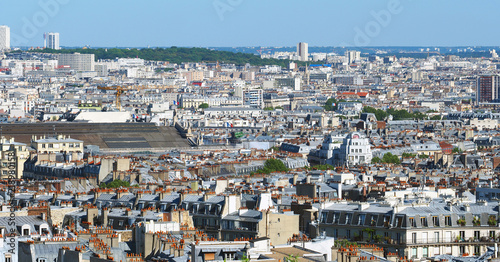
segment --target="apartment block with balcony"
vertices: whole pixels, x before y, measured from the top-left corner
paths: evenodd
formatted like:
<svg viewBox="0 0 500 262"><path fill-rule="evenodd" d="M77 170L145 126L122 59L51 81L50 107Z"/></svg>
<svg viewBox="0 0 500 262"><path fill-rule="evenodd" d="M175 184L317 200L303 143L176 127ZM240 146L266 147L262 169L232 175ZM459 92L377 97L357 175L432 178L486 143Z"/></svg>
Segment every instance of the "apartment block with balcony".
<svg viewBox="0 0 500 262"><path fill-rule="evenodd" d="M386 252L395 252L401 257L405 256L414 259L419 259L441 255L465 256L470 255L480 255L486 252L488 246L494 246L500 236L500 230L498 226L499 211L497 204L483 202L477 203L455 203L436 200L425 203L418 200L412 203L392 205L386 203L382 204L356 203L335 203L321 210L319 220L319 233L323 232L338 239L348 239L353 241L373 243L385 248Z"/></svg>

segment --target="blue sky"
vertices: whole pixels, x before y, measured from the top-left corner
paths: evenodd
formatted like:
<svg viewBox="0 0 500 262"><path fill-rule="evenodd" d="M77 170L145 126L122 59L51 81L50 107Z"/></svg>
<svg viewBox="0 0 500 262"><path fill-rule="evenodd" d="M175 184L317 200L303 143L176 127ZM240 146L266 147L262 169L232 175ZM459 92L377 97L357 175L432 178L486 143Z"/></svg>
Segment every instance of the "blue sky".
<svg viewBox="0 0 500 262"><path fill-rule="evenodd" d="M498 30L500 23L498 12L500 1L443 0L267 0L98 0L79 1L75 0L5 0L0 3L0 25L11 26L12 45L31 46L43 46L43 32L60 32L61 46L100 46L113 47L198 46L202 47L215 46L294 46L298 42L308 42L310 46L448 46L469 45L496 46L500 45Z"/></svg>

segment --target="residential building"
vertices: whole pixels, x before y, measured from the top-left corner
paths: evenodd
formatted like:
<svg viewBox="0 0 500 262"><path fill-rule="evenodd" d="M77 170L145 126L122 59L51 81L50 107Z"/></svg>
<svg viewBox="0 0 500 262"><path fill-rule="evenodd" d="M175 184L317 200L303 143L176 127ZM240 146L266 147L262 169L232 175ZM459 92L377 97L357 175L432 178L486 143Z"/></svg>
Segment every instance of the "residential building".
<svg viewBox="0 0 500 262"><path fill-rule="evenodd" d="M308 51L308 44L303 42L301 42L297 44L297 54L300 58L300 61L308 61L309 54Z"/></svg>
<svg viewBox="0 0 500 262"><path fill-rule="evenodd" d="M44 136L40 137L34 136L32 137L31 146L39 153L58 153L62 152L64 153L83 152L83 141L70 138L69 136L59 135L55 137L48 137Z"/></svg>
<svg viewBox="0 0 500 262"><path fill-rule="evenodd" d="M10 42L11 38L10 33L10 29L8 26L2 25L4 26L0 26L0 51L3 50L9 50L10 48Z"/></svg>
<svg viewBox="0 0 500 262"><path fill-rule="evenodd" d="M13 137L9 140L4 137L0 137L0 149L1 159L0 174L3 180L9 178L9 175L13 175L17 178L21 178L23 173L25 161L29 158L29 151L27 145L23 143L15 142Z"/></svg>
<svg viewBox="0 0 500 262"><path fill-rule="evenodd" d="M46 34L47 48L52 49L58 50L60 49L59 38L59 33L53 33L51 32ZM89 70L92 71L94 70Z"/></svg>
<svg viewBox="0 0 500 262"><path fill-rule="evenodd" d="M59 54L58 57L58 65L61 66L70 66L71 69L75 71L95 71L95 55L93 54L85 54L76 53L72 54Z"/></svg>
<svg viewBox="0 0 500 262"><path fill-rule="evenodd" d="M482 75L477 78L476 89L476 103L480 103L499 102L500 96L500 76L496 75Z"/></svg>
<svg viewBox="0 0 500 262"><path fill-rule="evenodd" d="M360 164L367 164L371 163L372 156L371 147L369 139L364 136L364 134L358 132L354 132L349 134L346 138L344 138L343 142L339 149L339 164L355 165Z"/></svg>
<svg viewBox="0 0 500 262"><path fill-rule="evenodd" d="M319 231L336 238L344 237L354 241L361 241L370 239L369 232L376 232L379 246L384 248L386 252L394 252L401 257L405 256L412 259L420 259L444 254L458 256L479 255L485 253L488 246L494 246L498 231L498 213L496 204L457 202L427 202L419 201L421 204L416 203L401 205L359 203L333 203L320 211L319 226Z"/></svg>

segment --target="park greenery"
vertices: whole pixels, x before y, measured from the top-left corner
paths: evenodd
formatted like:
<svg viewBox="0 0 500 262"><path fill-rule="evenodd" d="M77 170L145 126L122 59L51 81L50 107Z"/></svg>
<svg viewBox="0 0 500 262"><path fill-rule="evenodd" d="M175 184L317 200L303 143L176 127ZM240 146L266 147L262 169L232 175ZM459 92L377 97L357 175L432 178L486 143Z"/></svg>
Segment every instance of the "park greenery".
<svg viewBox="0 0 500 262"><path fill-rule="evenodd" d="M276 110L280 109L283 110L283 107L278 106L276 107L272 108L274 107L266 107L262 110L269 111Z"/></svg>
<svg viewBox="0 0 500 262"><path fill-rule="evenodd" d="M392 115L394 120L416 119L425 119L429 117L425 114L420 112L411 113L403 109L399 110L394 109L390 108L385 111L381 109L376 109L372 107L367 106L363 108L363 113L374 113L377 118L377 120L381 121L385 119L390 115Z"/></svg>
<svg viewBox="0 0 500 262"><path fill-rule="evenodd" d="M265 161L264 167L254 172L251 172L251 175L258 174L269 174L275 172L284 172L288 171L288 169L282 161L278 159L276 159L272 158Z"/></svg>
<svg viewBox="0 0 500 262"><path fill-rule="evenodd" d="M128 187L126 188L130 187L130 183L126 181L122 181L122 180L117 179L113 181L108 183L107 184L103 183L100 184L100 188L111 188Z"/></svg>
<svg viewBox="0 0 500 262"><path fill-rule="evenodd" d="M389 152L383 155L382 159L378 157L373 157L371 162L374 163L385 163L400 164L400 160L398 156L393 154Z"/></svg>
<svg viewBox="0 0 500 262"><path fill-rule="evenodd" d="M412 158L416 157L416 154L412 153L402 153L402 158Z"/></svg>
<svg viewBox="0 0 500 262"><path fill-rule="evenodd" d="M209 104L207 103L203 103L199 105L200 110L201 109L204 109L209 108Z"/></svg>
<svg viewBox="0 0 500 262"><path fill-rule="evenodd" d="M327 100L324 106L325 110L328 111L336 111L338 108L338 103L341 102L346 102L346 100L340 99L342 100L338 100L334 98L331 98ZM334 104L336 105L333 105Z"/></svg>
<svg viewBox="0 0 500 262"><path fill-rule="evenodd" d="M70 53L93 54L97 60L104 59L129 58L140 58L145 60L158 61L164 61L172 63L180 64L184 62L213 62L226 63L240 65L244 65L248 63L255 66L274 65L278 65L284 67L288 67L290 60L271 59L262 59L260 56L249 53L236 53L228 51L218 51L205 48L199 48L177 47L173 46L169 48L109 48L98 48L94 49L88 48L63 49L57 50L52 49L32 50L30 52L52 53L57 54L62 53L66 54ZM305 65L305 62L293 61L300 65Z"/></svg>

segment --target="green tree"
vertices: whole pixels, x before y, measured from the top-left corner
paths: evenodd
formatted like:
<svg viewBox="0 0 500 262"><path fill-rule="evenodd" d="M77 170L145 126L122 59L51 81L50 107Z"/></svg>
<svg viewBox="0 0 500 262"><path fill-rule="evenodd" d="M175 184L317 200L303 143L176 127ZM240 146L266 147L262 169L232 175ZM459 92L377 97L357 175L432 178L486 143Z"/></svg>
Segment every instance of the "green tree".
<svg viewBox="0 0 500 262"><path fill-rule="evenodd" d="M402 153L402 157L405 158L414 158L416 155L417 154L409 153Z"/></svg>
<svg viewBox="0 0 500 262"><path fill-rule="evenodd" d="M377 120L381 121L385 119L388 115L386 111L380 109L376 109L372 107L366 106L363 109L363 113L372 113L376 115Z"/></svg>
<svg viewBox="0 0 500 262"><path fill-rule="evenodd" d="M126 181L122 181L122 180L117 179L113 181L108 183L109 184L102 183L100 184L100 188L113 188L126 187L130 187L130 183Z"/></svg>
<svg viewBox="0 0 500 262"><path fill-rule="evenodd" d="M209 108L209 104L205 103L203 103L199 105L200 110L201 109L204 109Z"/></svg>
<svg viewBox="0 0 500 262"><path fill-rule="evenodd" d="M373 157L371 161L372 164L379 163L383 162L381 161L383 160L378 157Z"/></svg>
<svg viewBox="0 0 500 262"><path fill-rule="evenodd" d="M274 172L285 172L289 170L281 160L272 158L265 161L267 162L264 163L264 167L256 171L251 173L251 175L254 175L256 173L261 173L268 174Z"/></svg>
<svg viewBox="0 0 500 262"><path fill-rule="evenodd" d="M441 120L441 116L440 115L436 115L434 116L433 116L429 119L432 120Z"/></svg>
<svg viewBox="0 0 500 262"><path fill-rule="evenodd" d="M389 152L385 154L384 155L382 159L383 162L386 163L400 164L400 161L397 155L393 155L393 154Z"/></svg>
<svg viewBox="0 0 500 262"><path fill-rule="evenodd" d="M326 111L336 111L338 108L338 102L335 98L331 98L327 100L324 106L324 107Z"/></svg>
<svg viewBox="0 0 500 262"><path fill-rule="evenodd" d="M429 155L423 154L421 154L417 157L419 157L419 159L425 159L429 158Z"/></svg>
<svg viewBox="0 0 500 262"><path fill-rule="evenodd" d="M460 148L456 147L454 147L452 151L454 153L462 153L462 150Z"/></svg>

